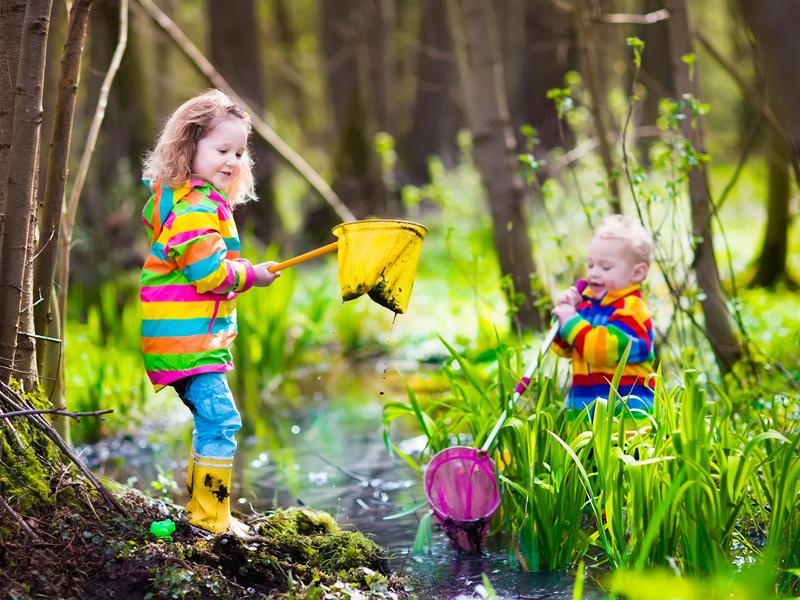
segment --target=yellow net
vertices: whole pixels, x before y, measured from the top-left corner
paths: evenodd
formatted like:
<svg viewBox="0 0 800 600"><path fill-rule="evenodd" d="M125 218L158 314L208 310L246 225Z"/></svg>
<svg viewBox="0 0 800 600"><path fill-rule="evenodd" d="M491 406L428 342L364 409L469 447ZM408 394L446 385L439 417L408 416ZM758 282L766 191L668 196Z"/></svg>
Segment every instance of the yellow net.
<svg viewBox="0 0 800 600"><path fill-rule="evenodd" d="M351 300L365 294L379 304L397 313L405 313L410 297L421 249L422 242L427 230L424 226L412 222L397 220L364 220L340 224L333 229L333 233L339 240L338 246L339 282L343 301Z"/></svg>

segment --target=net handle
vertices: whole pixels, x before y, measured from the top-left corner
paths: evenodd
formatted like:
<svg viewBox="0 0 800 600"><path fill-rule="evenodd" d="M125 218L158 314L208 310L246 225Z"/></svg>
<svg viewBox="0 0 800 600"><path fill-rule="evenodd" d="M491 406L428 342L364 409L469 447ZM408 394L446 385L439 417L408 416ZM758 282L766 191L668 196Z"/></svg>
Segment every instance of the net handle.
<svg viewBox="0 0 800 600"><path fill-rule="evenodd" d="M503 410L481 449L483 451L488 453L492 447L500 430L504 424L510 411L515 405L519 398L525 391L530 383L531 379L541 360L548 351L555 339L559 331L559 323L556 319L547 334L544 341L532 363L515 387L515 390L507 408ZM579 280L576 284L576 288L579 293L583 292L587 285L586 280Z"/></svg>

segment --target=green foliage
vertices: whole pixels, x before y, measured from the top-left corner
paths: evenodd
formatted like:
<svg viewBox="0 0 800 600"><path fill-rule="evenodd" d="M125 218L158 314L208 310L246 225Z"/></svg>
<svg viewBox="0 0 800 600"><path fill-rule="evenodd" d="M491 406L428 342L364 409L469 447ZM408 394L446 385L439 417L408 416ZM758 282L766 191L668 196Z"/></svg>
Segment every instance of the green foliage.
<svg viewBox="0 0 800 600"><path fill-rule="evenodd" d="M791 589L797 585L790 574L800 560L800 514L795 510L800 492L800 431L795 418L789 429L778 430L767 414L733 412L730 398L696 369L686 368L681 384L668 388L660 374L656 376L655 409L644 422L622 411L624 399L613 394L595 402L593 419L566 411L556 377L538 376L501 429L495 457L502 498L502 510L492 529L510 536L521 566L534 570L561 570L579 561L594 547L611 567L640 571L653 566L677 565L681 572L708 575L724 572L734 557L770 556L787 575L772 581ZM408 403L393 403L384 410L386 428L396 419L412 415L428 439L427 451L419 461L452 444L480 444L499 415L513 387L520 357L518 349L498 345L493 363L478 365L446 343L454 362L441 369L451 388L444 396L419 399L410 391ZM752 537L757 529L766 532L765 546Z"/></svg>

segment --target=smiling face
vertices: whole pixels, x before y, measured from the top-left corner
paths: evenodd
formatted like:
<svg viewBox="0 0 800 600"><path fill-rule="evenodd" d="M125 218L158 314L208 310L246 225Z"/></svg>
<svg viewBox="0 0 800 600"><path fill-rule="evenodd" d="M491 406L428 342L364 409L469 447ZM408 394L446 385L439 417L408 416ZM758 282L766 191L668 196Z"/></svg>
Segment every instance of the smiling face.
<svg viewBox="0 0 800 600"><path fill-rule="evenodd" d="M198 177L210 183L219 190L227 192L241 171L242 157L246 149L247 138L249 133L247 124L242 119L228 118L218 122L209 129L205 136L198 141L191 167L193 176Z"/></svg>
<svg viewBox="0 0 800 600"><path fill-rule="evenodd" d="M620 290L642 282L646 277L649 267L647 263L638 261L627 240L616 238L603 238L595 236L591 241L587 261L587 282L592 291L595 298L599 298L609 291L614 290Z"/></svg>

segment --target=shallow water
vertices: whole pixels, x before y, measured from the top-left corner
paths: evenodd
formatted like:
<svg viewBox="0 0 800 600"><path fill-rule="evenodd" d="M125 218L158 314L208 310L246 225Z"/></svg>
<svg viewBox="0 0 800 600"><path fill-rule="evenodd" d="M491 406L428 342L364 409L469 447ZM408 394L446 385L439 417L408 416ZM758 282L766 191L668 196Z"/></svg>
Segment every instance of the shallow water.
<svg viewBox="0 0 800 600"><path fill-rule="evenodd" d="M507 558L507 551L491 539L481 556L466 556L453 551L443 533L434 527L431 552L416 557L411 551L422 511L392 520L383 519L425 499L418 475L400 459L393 460L383 444L381 402L389 396L403 397L388 389L379 389L329 402L317 391L310 395L306 410L293 416L278 416L265 409L272 433L242 440L237 462L238 503L243 511L249 506L258 511L299 504L330 512L343 525L357 528L391 551L390 566L412 580L414 596L428 599L481 598L482 573L486 573L499 598L571 599L574 573L523 573ZM80 450L91 467L123 481L136 477L135 486L153 493L153 484L164 486L172 499L182 503L184 477L191 425L187 412L176 398L174 415L158 422L171 425L158 431L127 436ZM357 375L358 385L350 381L347 390L360 390L365 381L382 382L378 369L369 376ZM412 453L425 443L420 437L402 440L404 450ZM587 581L583 597L589 599L607 597Z"/></svg>

